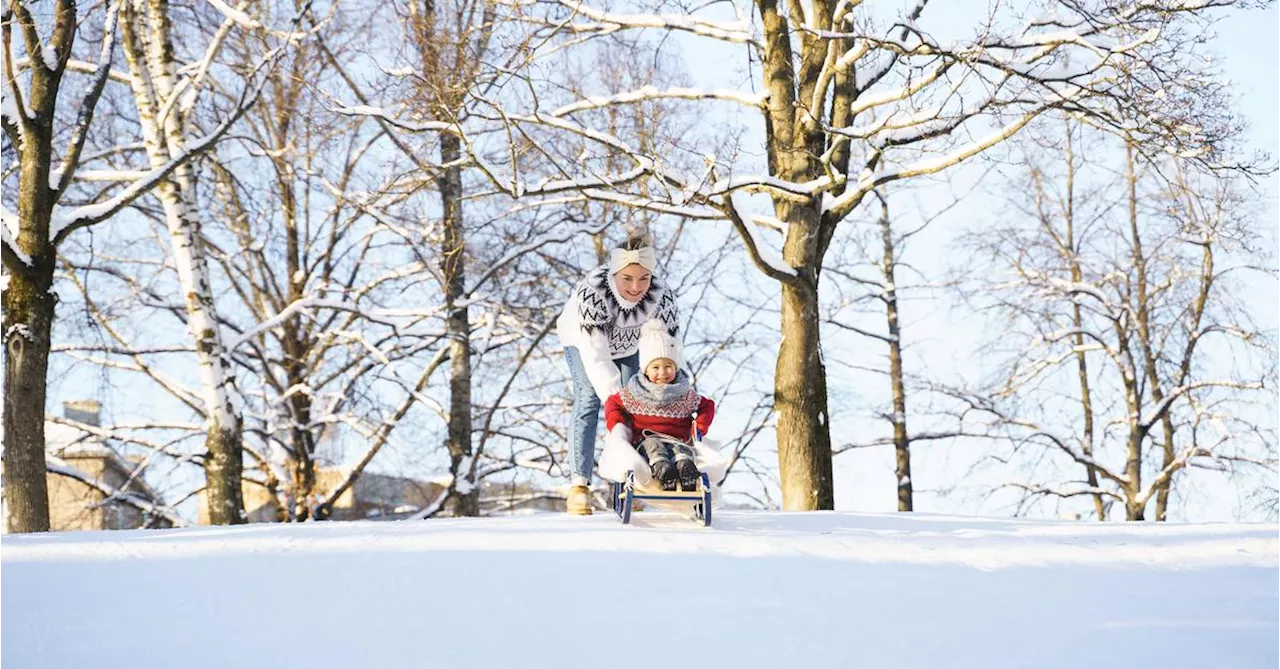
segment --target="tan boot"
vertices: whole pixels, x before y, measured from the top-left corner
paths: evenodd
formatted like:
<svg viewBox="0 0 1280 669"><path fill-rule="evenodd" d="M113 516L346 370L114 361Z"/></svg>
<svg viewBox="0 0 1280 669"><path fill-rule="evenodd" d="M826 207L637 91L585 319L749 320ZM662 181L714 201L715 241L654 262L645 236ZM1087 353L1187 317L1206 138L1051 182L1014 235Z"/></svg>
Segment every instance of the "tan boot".
<svg viewBox="0 0 1280 669"><path fill-rule="evenodd" d="M583 485L576 485L571 488L566 501L566 510L569 514L576 515L592 515L591 495L588 487Z"/></svg>

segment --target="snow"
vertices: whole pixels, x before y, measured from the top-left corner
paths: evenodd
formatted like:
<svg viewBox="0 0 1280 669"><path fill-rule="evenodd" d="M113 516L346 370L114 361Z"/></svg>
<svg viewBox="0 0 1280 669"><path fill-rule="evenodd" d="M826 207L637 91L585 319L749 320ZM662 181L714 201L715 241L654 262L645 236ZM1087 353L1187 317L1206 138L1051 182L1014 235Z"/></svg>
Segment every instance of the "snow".
<svg viewBox="0 0 1280 669"><path fill-rule="evenodd" d="M5 95L0 98L0 114L6 122L20 127L19 124L21 117L18 111L13 95Z"/></svg>
<svg viewBox="0 0 1280 669"><path fill-rule="evenodd" d="M768 244L757 232L756 227L751 222L751 216L746 208L745 196L732 191L729 195L730 202L737 212L739 217L744 223L743 228L751 238L761 260L777 271L788 275L795 276L797 271L787 263L779 251Z"/></svg>
<svg viewBox="0 0 1280 669"><path fill-rule="evenodd" d="M649 100L674 98L691 100L710 99L730 101L757 108L765 108L766 96L761 94L746 93L730 89L705 90L680 87L676 87L663 91L654 86L645 86L636 90L609 96L589 96L583 100L566 105L552 112L551 115L559 117L579 111L599 108L617 104L631 103Z"/></svg>
<svg viewBox="0 0 1280 669"><path fill-rule="evenodd" d="M29 341L34 341L27 323L19 323L11 326L5 331L3 340L7 342L12 336L19 336Z"/></svg>
<svg viewBox="0 0 1280 669"><path fill-rule="evenodd" d="M916 514L721 512L710 530L669 514L640 512L629 528L606 514L583 518L550 515L464 520L329 523L6 536L0 548L4 580L4 662L5 666L182 667L193 669L254 665L325 668L423 666L625 669L652 666L951 668L1014 669L1272 667L1277 665L1277 525L1095 524L1067 521L1023 521ZM307 614L271 616L268 630L249 605L284 583L308 584L289 591L291 609ZM677 663L664 650L678 644ZM676 640L654 644L664 632Z"/></svg>
<svg viewBox="0 0 1280 669"><path fill-rule="evenodd" d="M32 266L31 258L18 247L17 240L20 230L20 222L17 214L0 204L0 242L10 250L20 262L27 266Z"/></svg>
<svg viewBox="0 0 1280 669"><path fill-rule="evenodd" d="M230 20L235 23L249 29L256 29L261 27L262 24L243 12L231 7L221 0L209 0L209 3Z"/></svg>
<svg viewBox="0 0 1280 669"><path fill-rule="evenodd" d="M45 67L51 71L56 71L59 66L59 58L56 50L52 44L45 44L41 50L41 54Z"/></svg>

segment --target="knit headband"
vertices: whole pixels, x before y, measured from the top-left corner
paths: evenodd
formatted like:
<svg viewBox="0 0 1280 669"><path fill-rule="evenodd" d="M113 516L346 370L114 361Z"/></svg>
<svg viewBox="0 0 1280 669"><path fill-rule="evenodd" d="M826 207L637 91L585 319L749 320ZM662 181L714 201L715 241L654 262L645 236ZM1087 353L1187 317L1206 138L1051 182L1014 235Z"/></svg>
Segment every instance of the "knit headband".
<svg viewBox="0 0 1280 669"><path fill-rule="evenodd" d="M610 256L610 274L616 274L631 264L639 264L651 272L656 268L656 256L653 248L647 246L635 250L613 249Z"/></svg>

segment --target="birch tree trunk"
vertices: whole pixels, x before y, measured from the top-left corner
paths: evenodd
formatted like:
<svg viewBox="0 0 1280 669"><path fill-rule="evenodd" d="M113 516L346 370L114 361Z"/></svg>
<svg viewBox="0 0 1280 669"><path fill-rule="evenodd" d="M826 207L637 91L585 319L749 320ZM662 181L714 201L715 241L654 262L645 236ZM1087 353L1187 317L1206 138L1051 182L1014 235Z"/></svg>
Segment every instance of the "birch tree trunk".
<svg viewBox="0 0 1280 669"><path fill-rule="evenodd" d="M241 488L242 450L235 378L224 350L201 234L201 224L195 202L195 174L188 162L173 172L171 178L160 183L155 192L162 205L170 237L171 252L184 297L188 328L195 344L200 382L207 424L205 471L209 517L211 524L236 524L246 522ZM175 66L167 0L150 0L144 17L128 3L121 11L121 30L146 149L152 167L162 165L187 150L178 106L166 104L175 93Z"/></svg>

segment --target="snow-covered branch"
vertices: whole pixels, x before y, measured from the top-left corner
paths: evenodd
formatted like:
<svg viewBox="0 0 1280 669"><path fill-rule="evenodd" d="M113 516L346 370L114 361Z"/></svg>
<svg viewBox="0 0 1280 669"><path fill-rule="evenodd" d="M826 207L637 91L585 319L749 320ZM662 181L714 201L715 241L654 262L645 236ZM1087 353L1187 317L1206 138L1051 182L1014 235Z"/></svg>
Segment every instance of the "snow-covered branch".
<svg viewBox="0 0 1280 669"><path fill-rule="evenodd" d="M1240 390L1260 390L1264 388L1263 383L1247 383L1229 380L1210 380L1190 383L1182 385L1169 391L1162 401L1149 409L1145 415L1137 422L1142 429L1148 429L1155 425L1176 401L1183 396L1198 389L1216 387Z"/></svg>
<svg viewBox="0 0 1280 669"><path fill-rule="evenodd" d="M55 190L62 192L69 185L80 162L80 158L98 102L109 76L115 41L115 32L120 1L116 0L108 4L104 23L102 44L100 50L98 63L88 90L81 101L78 117L74 127L60 168L55 174L60 175L56 183L51 183ZM54 236L51 228L50 237Z"/></svg>
<svg viewBox="0 0 1280 669"><path fill-rule="evenodd" d="M624 29L654 29L680 31L733 43L756 45L749 26L744 21L726 22L707 21L688 14L623 14L596 9L576 0L556 0L560 4L591 21L563 24L565 29L575 32L595 32L605 34ZM535 5L537 0L506 0L515 6Z"/></svg>
<svg viewBox="0 0 1280 669"><path fill-rule="evenodd" d="M789 265L777 250L772 247L757 234L756 226L750 222L751 218L745 207L745 196L732 192L725 197L728 210L735 228L743 240L753 261L759 269L771 278L784 283L798 282L799 276L795 268Z"/></svg>
<svg viewBox="0 0 1280 669"><path fill-rule="evenodd" d="M131 204L138 198L154 189L157 184L171 175L180 167L214 147L247 110L256 102L269 78L266 74L283 55L285 50L281 47L276 49L259 63L252 74L257 80L243 89L233 111L208 136L190 143L186 150L172 157L166 164L148 171L148 176L137 180L114 197L104 202L78 207L67 212L60 212L55 221L50 224L50 238L54 246L58 246L75 230L104 221Z"/></svg>
<svg viewBox="0 0 1280 669"><path fill-rule="evenodd" d="M766 97L761 94L750 94L727 89L705 90L679 87L661 90L653 86L647 86L640 89L608 96L593 96L583 100L563 106L550 113L554 116L565 116L581 111L601 108L613 105L634 103L662 99L709 100L719 100L732 102L759 109L765 108Z"/></svg>
<svg viewBox="0 0 1280 669"><path fill-rule="evenodd" d="M347 106L341 105L330 108L335 113L348 116L363 116L377 118L398 129L414 133L442 132L460 135L464 132L458 124L450 122L428 121L410 121L402 119L381 108L364 105Z"/></svg>
<svg viewBox="0 0 1280 669"><path fill-rule="evenodd" d="M0 203L0 249L3 253L3 262L10 273L26 271L33 267L31 258L18 247L17 240L18 233L20 229L18 216Z"/></svg>

